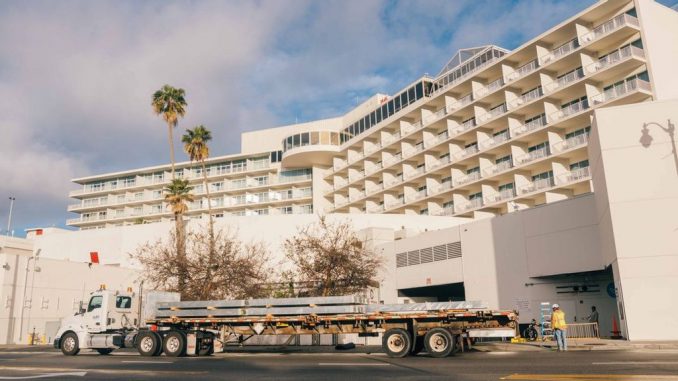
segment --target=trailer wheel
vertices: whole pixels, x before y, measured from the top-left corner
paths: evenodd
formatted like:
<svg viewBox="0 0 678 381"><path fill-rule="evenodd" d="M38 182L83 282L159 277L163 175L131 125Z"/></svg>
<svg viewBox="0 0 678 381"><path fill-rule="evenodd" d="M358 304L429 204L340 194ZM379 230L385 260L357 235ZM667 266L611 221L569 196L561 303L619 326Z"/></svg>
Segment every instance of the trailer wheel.
<svg viewBox="0 0 678 381"><path fill-rule="evenodd" d="M156 333L149 331L143 332L138 335L137 348L139 353L143 356L158 356L162 350L161 341L159 337Z"/></svg>
<svg viewBox="0 0 678 381"><path fill-rule="evenodd" d="M65 334L61 339L61 349L63 354L69 356L73 356L78 354L80 350L78 338L76 334L72 332Z"/></svg>
<svg viewBox="0 0 678 381"><path fill-rule="evenodd" d="M398 328L390 329L383 335L382 346L388 356L398 358L407 356L409 354L412 345L410 335L406 330Z"/></svg>
<svg viewBox="0 0 678 381"><path fill-rule="evenodd" d="M424 336L417 336L413 346L412 349L411 353L412 355L416 355L420 353L424 348Z"/></svg>
<svg viewBox="0 0 678 381"><path fill-rule="evenodd" d="M163 349L166 355L172 357L180 357L186 355L186 336L182 332L178 331L171 331L164 337L163 344Z"/></svg>
<svg viewBox="0 0 678 381"><path fill-rule="evenodd" d="M441 328L433 328L427 332L424 338L424 343L427 353L433 357L439 358L448 356L454 351L454 337L447 329Z"/></svg>
<svg viewBox="0 0 678 381"><path fill-rule="evenodd" d="M114 350L111 348L100 348L95 350L101 355L109 355Z"/></svg>

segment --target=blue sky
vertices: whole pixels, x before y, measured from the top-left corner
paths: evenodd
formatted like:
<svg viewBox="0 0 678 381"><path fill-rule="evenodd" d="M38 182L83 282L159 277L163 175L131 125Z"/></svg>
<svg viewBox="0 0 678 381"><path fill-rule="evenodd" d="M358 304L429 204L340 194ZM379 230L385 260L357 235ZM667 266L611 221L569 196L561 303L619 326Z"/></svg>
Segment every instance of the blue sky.
<svg viewBox="0 0 678 381"><path fill-rule="evenodd" d="M435 74L459 48L490 44L512 49L589 5L594 0L532 0L518 1L496 0L396 0L148 1L2 1L0 5L0 176L0 231L5 231L10 195L16 197L12 228L19 233L28 227L63 226L66 219L76 217L66 211L72 178L168 162L164 123L153 115L149 104L151 93L166 83L186 89L189 106L186 118L180 122L178 133L202 123L214 132L213 156L238 152L240 132L340 115L362 100L378 92L392 94L425 73ZM670 6L677 0L665 0Z"/></svg>

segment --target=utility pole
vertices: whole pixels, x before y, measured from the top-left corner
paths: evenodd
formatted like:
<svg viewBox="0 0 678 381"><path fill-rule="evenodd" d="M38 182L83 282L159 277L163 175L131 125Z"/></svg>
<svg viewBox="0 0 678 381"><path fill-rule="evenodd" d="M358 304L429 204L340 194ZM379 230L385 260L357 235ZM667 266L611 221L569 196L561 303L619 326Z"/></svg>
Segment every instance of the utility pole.
<svg viewBox="0 0 678 381"><path fill-rule="evenodd" d="M11 222L12 216L13 206L15 199L15 197L10 196L9 198L10 202L10 206L8 219L7 230L7 235L8 237L11 233Z"/></svg>

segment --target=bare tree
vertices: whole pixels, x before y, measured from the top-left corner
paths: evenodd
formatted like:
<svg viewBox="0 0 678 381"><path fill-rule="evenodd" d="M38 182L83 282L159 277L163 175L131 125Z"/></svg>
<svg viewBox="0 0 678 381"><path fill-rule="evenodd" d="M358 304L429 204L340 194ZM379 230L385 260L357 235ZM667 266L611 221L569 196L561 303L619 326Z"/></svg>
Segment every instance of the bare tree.
<svg viewBox="0 0 678 381"><path fill-rule="evenodd" d="M376 284L376 277L382 260L360 239L350 223L343 221L331 222L324 216L320 216L317 222L299 228L297 234L285 240L284 245L285 255L295 266L295 283L304 285L304 292L310 296L322 296L354 294Z"/></svg>
<svg viewBox="0 0 678 381"><path fill-rule="evenodd" d="M186 255L184 259L176 252L176 235L172 233L168 241L160 240L140 246L133 255L143 266L146 280L156 289L181 293L182 300L228 299L250 298L268 296L270 292L269 282L272 271L267 267L269 252L263 243L246 244L238 240L233 232L218 232L214 237L214 254L210 255L211 238L209 232L196 231L186 234ZM180 288L182 261L185 261L186 271L184 286Z"/></svg>

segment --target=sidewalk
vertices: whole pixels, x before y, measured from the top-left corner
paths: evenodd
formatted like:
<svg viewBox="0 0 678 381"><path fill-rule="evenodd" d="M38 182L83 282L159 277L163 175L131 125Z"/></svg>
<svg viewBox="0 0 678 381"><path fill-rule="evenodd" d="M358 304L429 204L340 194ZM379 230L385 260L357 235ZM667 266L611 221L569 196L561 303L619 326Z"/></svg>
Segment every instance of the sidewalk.
<svg viewBox="0 0 678 381"><path fill-rule="evenodd" d="M568 350L582 351L603 350L678 350L678 341L634 341L603 339L568 339ZM477 343L473 348L480 351L527 351L554 350L558 347L555 341L547 340L522 343L496 342Z"/></svg>

